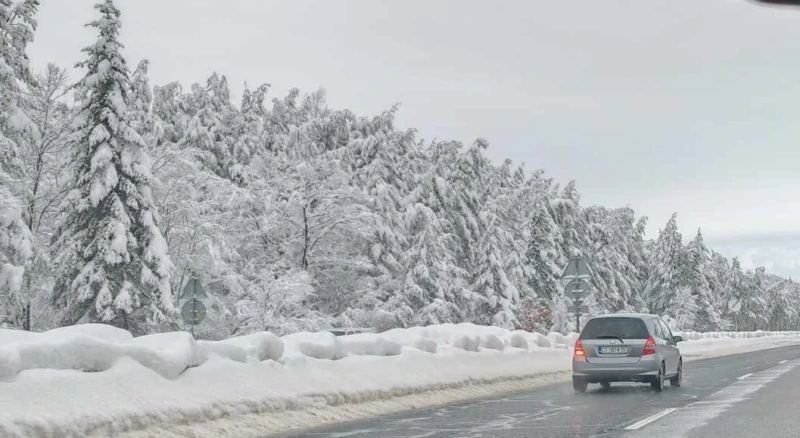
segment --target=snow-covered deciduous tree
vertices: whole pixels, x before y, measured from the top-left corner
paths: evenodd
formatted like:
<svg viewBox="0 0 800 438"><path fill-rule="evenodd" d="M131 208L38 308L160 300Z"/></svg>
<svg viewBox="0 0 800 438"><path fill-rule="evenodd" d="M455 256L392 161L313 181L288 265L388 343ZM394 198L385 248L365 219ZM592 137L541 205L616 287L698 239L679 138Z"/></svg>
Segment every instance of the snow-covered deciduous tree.
<svg viewBox="0 0 800 438"><path fill-rule="evenodd" d="M51 224L55 222L58 205L66 192L64 187L68 174L69 153L68 138L71 132L71 124L74 112L64 100L70 86L66 71L50 63L44 72L35 75L35 81L28 86L25 92L25 111L36 130L36 135L22 138L19 142L20 159L24 169L26 209L26 219L28 227L35 233L44 225L48 234L52 232Z"/></svg>
<svg viewBox="0 0 800 438"><path fill-rule="evenodd" d="M21 328L28 330L41 327L42 316L51 314L47 301L53 278L50 260L50 239L60 218L58 207L67 192L66 188L70 167L68 140L71 130L70 124L75 111L64 101L69 88L68 78L65 70L49 64L46 70L33 76L33 81L26 86L23 92L21 106L33 128L32 135L17 135L18 148L20 197L24 203L23 217L34 238L34 256L27 270L20 296L24 298Z"/></svg>
<svg viewBox="0 0 800 438"><path fill-rule="evenodd" d="M120 24L120 12L111 0L107 0L95 5L100 17L88 25L98 30L98 38L94 44L84 49L88 59L80 64L87 72L79 84L83 100L73 136L74 148L75 174L68 200L68 214L57 235L59 276L55 289L55 299L65 309L63 324L72 324L85 319L108 322L135 332L145 331L144 321L162 321L174 311L170 286L171 264L166 243L160 230L151 191L150 161L142 138L131 126L126 102L129 89L129 72L118 39Z"/></svg>

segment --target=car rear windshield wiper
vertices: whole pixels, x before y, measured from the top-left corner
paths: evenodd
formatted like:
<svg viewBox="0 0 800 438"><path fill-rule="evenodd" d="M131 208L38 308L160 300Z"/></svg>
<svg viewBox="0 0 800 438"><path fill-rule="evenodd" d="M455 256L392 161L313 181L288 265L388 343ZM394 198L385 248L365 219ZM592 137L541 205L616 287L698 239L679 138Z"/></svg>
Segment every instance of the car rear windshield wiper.
<svg viewBox="0 0 800 438"><path fill-rule="evenodd" d="M598 339L617 339L621 342L624 343L623 339L618 336L612 335L599 335L595 337Z"/></svg>

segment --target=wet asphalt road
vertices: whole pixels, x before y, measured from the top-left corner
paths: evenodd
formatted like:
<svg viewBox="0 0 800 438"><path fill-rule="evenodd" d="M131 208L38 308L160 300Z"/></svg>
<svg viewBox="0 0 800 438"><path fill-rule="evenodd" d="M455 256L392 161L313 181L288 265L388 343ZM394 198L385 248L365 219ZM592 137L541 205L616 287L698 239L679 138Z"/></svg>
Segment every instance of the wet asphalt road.
<svg viewBox="0 0 800 438"><path fill-rule="evenodd" d="M619 383L606 390L592 384L586 394L574 394L570 383L546 386L527 393L476 401L430 409L424 409L292 435L298 438L450 438L541 438L624 437L677 438L800 437L800 346L792 346L717 358L688 362L684 366L684 382L681 388L667 387L663 393L654 392L648 385ZM643 424L653 415L664 415L659 419Z"/></svg>

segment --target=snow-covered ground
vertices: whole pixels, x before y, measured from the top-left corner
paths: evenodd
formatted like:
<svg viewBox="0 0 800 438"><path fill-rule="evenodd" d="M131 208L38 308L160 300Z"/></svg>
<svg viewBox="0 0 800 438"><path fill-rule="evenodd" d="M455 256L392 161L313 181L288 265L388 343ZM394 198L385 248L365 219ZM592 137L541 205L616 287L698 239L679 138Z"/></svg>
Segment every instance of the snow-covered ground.
<svg viewBox="0 0 800 438"><path fill-rule="evenodd" d="M328 333L300 333L278 338L266 332L221 342L196 341L184 331L134 338L126 332L103 325L75 326L37 334L0 329L0 436L105 436L123 434L131 436L259 436L433 404L529 388L569 378L570 348L577 334L537 334L464 324L395 330L378 335L368 334L336 337ZM680 346L687 360L800 343L800 332L755 333L698 334L682 333L689 340Z"/></svg>

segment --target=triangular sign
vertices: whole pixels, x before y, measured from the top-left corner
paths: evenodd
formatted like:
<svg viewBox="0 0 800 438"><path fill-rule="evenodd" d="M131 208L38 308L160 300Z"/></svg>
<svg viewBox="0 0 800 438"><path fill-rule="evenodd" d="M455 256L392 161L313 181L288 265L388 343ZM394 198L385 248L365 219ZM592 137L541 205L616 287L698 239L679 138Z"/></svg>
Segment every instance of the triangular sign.
<svg viewBox="0 0 800 438"><path fill-rule="evenodd" d="M208 298L204 291L201 282L196 278L192 278L186 284L179 299L206 298Z"/></svg>
<svg viewBox="0 0 800 438"><path fill-rule="evenodd" d="M588 264L581 258L574 258L569 261L562 274L561 278L565 280L580 279L590 279L593 275L592 271Z"/></svg>

